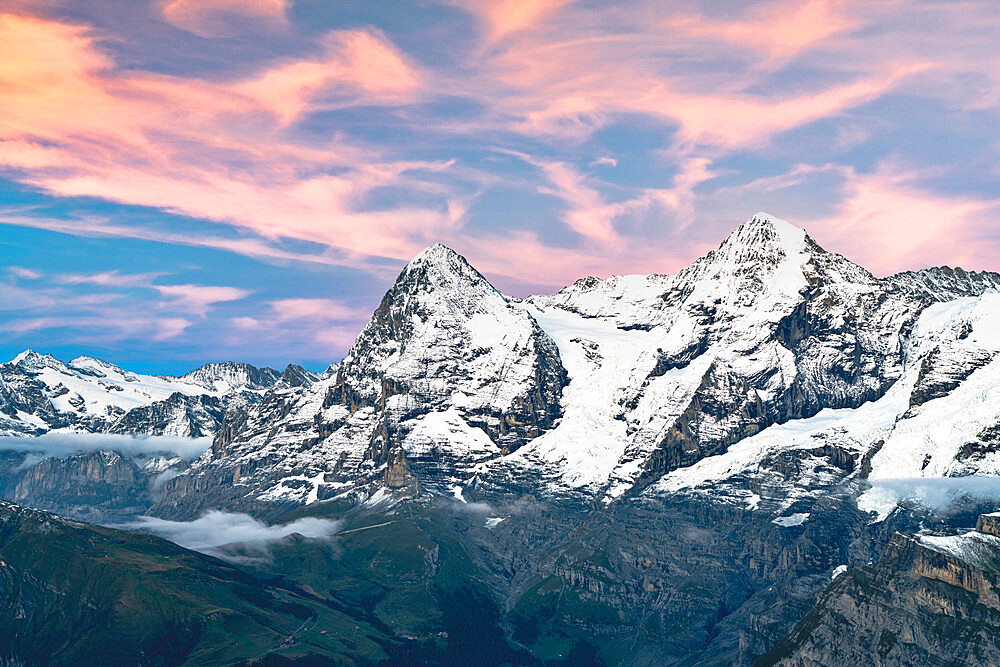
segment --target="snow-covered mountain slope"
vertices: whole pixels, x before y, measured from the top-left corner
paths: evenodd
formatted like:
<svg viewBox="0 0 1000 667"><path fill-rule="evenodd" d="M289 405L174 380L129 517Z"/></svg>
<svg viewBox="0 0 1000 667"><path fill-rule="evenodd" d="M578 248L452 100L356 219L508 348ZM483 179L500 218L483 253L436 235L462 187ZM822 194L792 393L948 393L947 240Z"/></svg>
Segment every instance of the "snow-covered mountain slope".
<svg viewBox="0 0 1000 667"><path fill-rule="evenodd" d="M805 508L833 488L851 480L867 480L871 485L858 500L860 508L883 518L913 491L920 493L921 480L1000 475L1000 357L1000 293L990 291L979 297L963 297L929 306L921 314L904 348L902 378L882 397L857 408L827 409L812 417L773 426L730 447L726 452L664 475L647 493L657 494L695 493L780 514Z"/></svg>
<svg viewBox="0 0 1000 667"><path fill-rule="evenodd" d="M36 435L58 429L79 431L199 437L214 434L222 415L224 399L259 394L282 380L284 376L271 369L257 369L246 364L209 364L181 377L143 375L127 371L100 359L82 356L64 363L51 356L28 350L0 366L0 435ZM318 376L290 365L286 372L300 384L313 382Z"/></svg>
<svg viewBox="0 0 1000 667"><path fill-rule="evenodd" d="M773 425L808 418L828 408L854 408L882 396L902 374L905 340L919 312L946 289L939 284L930 292L919 279L878 279L839 255L822 250L804 231L761 212L739 228L716 250L675 275L617 276L602 280L586 278L550 297L531 297L523 305L556 340L572 380L564 395L565 418L559 427L511 457L490 464L485 474L509 475L518 471L542 470L552 490L567 487L603 492L610 499L640 489L665 473L693 464Z"/></svg>
<svg viewBox="0 0 1000 667"><path fill-rule="evenodd" d="M223 394L242 389L257 390L266 390L275 384L281 376L280 372L270 368L257 368L249 364L229 361L225 362L206 364L177 378L164 376L164 379L194 384L214 392Z"/></svg>
<svg viewBox="0 0 1000 667"><path fill-rule="evenodd" d="M677 274L583 279L555 294L518 300L501 295L461 257L441 245L428 248L407 265L336 372L306 386L271 391L261 403L229 415L211 453L168 487L169 501L180 508L191 491L236 483L240 499L303 502L358 493L364 498L380 488L487 496L502 491L581 495L608 501L644 493L685 492L716 484L719 498L783 513L800 497L863 475L882 475L876 449L884 437L890 453L907 422L933 410L937 399L959 400L994 352L975 331L987 313L1000 308L992 291L1000 282L1000 275L942 268L878 278L839 255L825 251L802 230L762 212L739 227L716 249ZM992 470L992 432L981 428L959 456L966 472ZM959 324L943 324L952 308L968 309ZM779 490L765 494L770 479Z"/></svg>
<svg viewBox="0 0 1000 667"><path fill-rule="evenodd" d="M443 491L466 478L475 464L514 451L553 426L560 414L560 395L567 378L556 346L528 312L500 293L461 257L439 244L423 251L404 268L335 374L325 376L309 386L270 391L260 404L228 417L209 457L195 464L190 473L172 482L178 493L185 493L189 484L217 486L220 481L237 483L259 499L307 502L344 493L374 481L391 488L418 488L421 484ZM214 481L192 482L200 476Z"/></svg>

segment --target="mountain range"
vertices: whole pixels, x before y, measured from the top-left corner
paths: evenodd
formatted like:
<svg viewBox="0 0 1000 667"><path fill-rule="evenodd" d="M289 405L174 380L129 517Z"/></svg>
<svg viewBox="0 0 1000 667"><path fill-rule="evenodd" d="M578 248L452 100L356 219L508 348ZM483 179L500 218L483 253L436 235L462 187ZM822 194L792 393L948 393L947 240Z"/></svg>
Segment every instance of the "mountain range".
<svg viewBox="0 0 1000 667"><path fill-rule="evenodd" d="M339 547L307 540L272 545L263 562L232 545L215 554L242 561L253 577L286 579L375 628L382 659L455 660L461 647L448 606L475 600L498 661L555 664L855 664L865 658L846 638L878 628L882 664L947 664L948 655L993 656L997 646L981 629L995 622L995 558L1000 552L984 516L1000 506L1000 275L942 267L881 277L820 246L802 229L760 212L736 229L720 246L678 273L581 279L555 294L517 298L502 294L461 256L440 244L425 249L403 269L344 359L318 374L290 364L283 372L236 363L209 364L179 377L139 375L87 356L66 363L28 350L0 367L0 495L18 503L104 524L139 514L165 521L191 521L214 511L245 513L274 525L312 516L345 522ZM359 528L386 551L361 567L348 546ZM377 577L362 596L344 589L344 577ZM930 592L944 602L915 610L906 598ZM428 611L426 624L406 616L410 603Z"/></svg>

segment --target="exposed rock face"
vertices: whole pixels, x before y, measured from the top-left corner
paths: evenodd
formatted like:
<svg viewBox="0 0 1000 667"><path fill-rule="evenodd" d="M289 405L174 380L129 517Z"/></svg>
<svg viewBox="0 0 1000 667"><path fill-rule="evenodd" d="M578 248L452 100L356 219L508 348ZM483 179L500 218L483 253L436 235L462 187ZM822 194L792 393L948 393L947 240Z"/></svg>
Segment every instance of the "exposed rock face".
<svg viewBox="0 0 1000 667"><path fill-rule="evenodd" d="M952 537L936 537L896 534L878 563L841 574L821 596L815 607L758 664L845 666L862 664L909 665L1000 664L1000 537L980 531ZM980 519L980 527L994 528L993 516Z"/></svg>
<svg viewBox="0 0 1000 667"><path fill-rule="evenodd" d="M158 496L163 481L180 473L189 464L174 456L150 456L138 459L106 451L75 453L62 458L48 457L40 460L32 454L3 453L0 457L0 496L21 502L28 502L36 508L57 510L61 513L83 519L106 521L145 512Z"/></svg>
<svg viewBox="0 0 1000 667"><path fill-rule="evenodd" d="M196 438L213 435L221 423L224 411L223 402L219 397L207 395L189 396L176 392L163 401L158 401L147 406L133 408L110 425L106 432L123 434L166 435Z"/></svg>
<svg viewBox="0 0 1000 667"><path fill-rule="evenodd" d="M394 437L401 443L408 431L407 421L426 412L439 412L453 406L469 426L482 429L498 447L512 452L551 427L560 414L559 400L566 377L556 346L529 314L513 305L459 255L438 244L425 250L407 265L340 366L329 400L344 405L353 412L367 406L382 414L387 442L376 437L370 457L379 458L378 448L388 450Z"/></svg>

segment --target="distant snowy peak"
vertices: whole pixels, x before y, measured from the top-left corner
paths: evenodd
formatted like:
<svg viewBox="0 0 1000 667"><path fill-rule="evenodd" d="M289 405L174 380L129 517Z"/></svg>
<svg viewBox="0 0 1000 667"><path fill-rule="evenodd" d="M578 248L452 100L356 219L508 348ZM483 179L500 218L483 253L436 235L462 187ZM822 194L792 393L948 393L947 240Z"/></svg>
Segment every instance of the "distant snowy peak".
<svg viewBox="0 0 1000 667"><path fill-rule="evenodd" d="M66 429L76 431L164 435L198 436L214 433L223 414L223 401L232 405L246 401L245 391L258 396L275 386L297 387L312 384L320 376L292 364L283 372L230 362L206 365L182 377L153 376L130 372L104 360L84 355L65 363L47 354L28 349L0 367L0 435L37 435L50 430Z"/></svg>
<svg viewBox="0 0 1000 667"><path fill-rule="evenodd" d="M322 374L309 371L301 366L294 364L288 364L280 376L279 380L289 386L310 386L319 380L332 374L329 368Z"/></svg>
<svg viewBox="0 0 1000 667"><path fill-rule="evenodd" d="M66 365L49 354L41 354L31 349L26 349L4 365L11 366L15 366L27 371L40 371L46 368L58 369L66 369Z"/></svg>
<svg viewBox="0 0 1000 667"><path fill-rule="evenodd" d="M936 301L944 301L960 297L979 296L990 290L1000 290L1000 274L993 272L966 271L963 269L944 266L914 271L903 272L886 278L886 282L897 286L906 291L924 294Z"/></svg>
<svg viewBox="0 0 1000 667"><path fill-rule="evenodd" d="M246 363L228 362L209 363L181 376L177 379L201 386L215 392L226 393L237 389L262 390L268 389L280 379L281 375L279 371L266 367L258 368Z"/></svg>
<svg viewBox="0 0 1000 667"><path fill-rule="evenodd" d="M123 369L106 361L88 356L84 355L75 358L66 364L67 367L81 373L95 377L101 378L109 376L135 377L135 374L129 373Z"/></svg>

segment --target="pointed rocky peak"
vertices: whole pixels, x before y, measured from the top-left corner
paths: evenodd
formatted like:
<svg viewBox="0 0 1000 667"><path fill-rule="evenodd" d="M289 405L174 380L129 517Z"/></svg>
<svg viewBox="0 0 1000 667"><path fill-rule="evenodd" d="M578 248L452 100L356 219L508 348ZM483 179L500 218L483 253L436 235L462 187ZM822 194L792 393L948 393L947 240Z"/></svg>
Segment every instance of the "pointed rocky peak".
<svg viewBox="0 0 1000 667"><path fill-rule="evenodd" d="M14 358L5 363L5 365L17 365L26 359L39 355L33 350L29 348L16 355Z"/></svg>
<svg viewBox="0 0 1000 667"><path fill-rule="evenodd" d="M280 380L291 386L310 386L320 378L319 374L309 371L301 366L294 364L288 364L281 375Z"/></svg>
<svg viewBox="0 0 1000 667"><path fill-rule="evenodd" d="M426 248L415 256L404 268L397 279L394 288L403 287L405 292L412 293L416 291L436 291L442 289L484 291L495 293L495 288L464 257L448 247L438 243Z"/></svg>
<svg viewBox="0 0 1000 667"><path fill-rule="evenodd" d="M348 359L354 359L375 340L385 343L395 341L394 345L408 339L414 333L414 328L428 322L432 327L462 329L478 314L507 311L512 308L508 299L497 290L462 256L442 244L435 244L423 250L406 265L388 291L384 295L378 308L348 354Z"/></svg>
<svg viewBox="0 0 1000 667"><path fill-rule="evenodd" d="M717 248L683 271L682 275L690 279L708 279L730 283L730 289L760 289L792 295L807 286L845 284L870 286L877 281L869 272L838 254L826 251L802 229L765 212L759 212L740 226Z"/></svg>
<svg viewBox="0 0 1000 667"><path fill-rule="evenodd" d="M683 283L693 287L698 301L716 301L741 304L741 308L756 308L761 298L769 304L776 299L782 302L795 297L811 281L805 276L812 271L813 258L825 252L808 237L805 231L767 213L759 212L741 225L716 248L677 275Z"/></svg>
<svg viewBox="0 0 1000 667"><path fill-rule="evenodd" d="M757 260L764 258L772 258L780 254L786 257L797 255L807 251L810 239L804 230L765 212L758 212L734 231L721 245L717 252L729 259L738 261Z"/></svg>
<svg viewBox="0 0 1000 667"><path fill-rule="evenodd" d="M47 367L65 371L66 368L64 364L49 354L41 354L31 349L27 349L18 355L4 365L16 366L25 370L41 370Z"/></svg>

